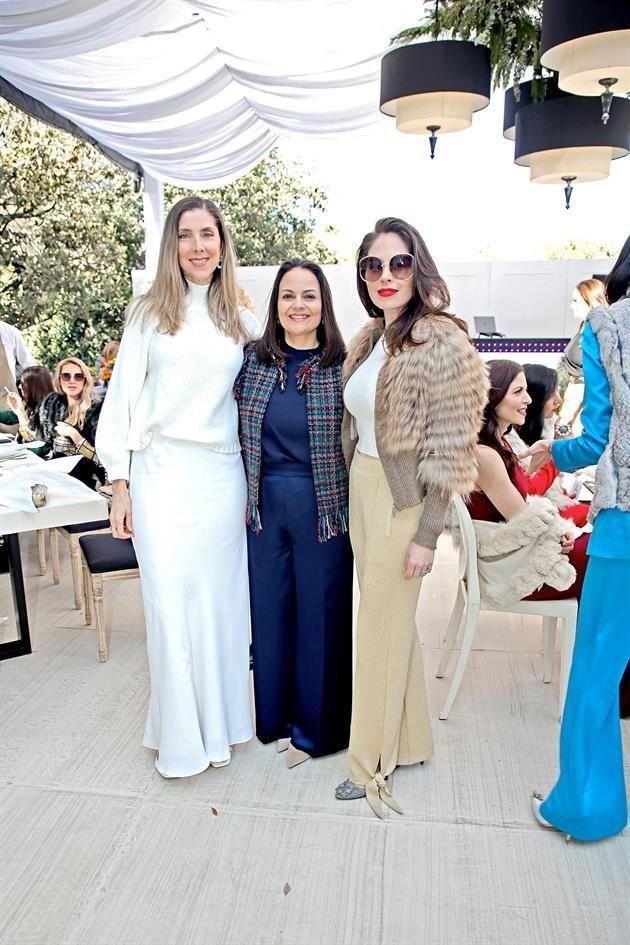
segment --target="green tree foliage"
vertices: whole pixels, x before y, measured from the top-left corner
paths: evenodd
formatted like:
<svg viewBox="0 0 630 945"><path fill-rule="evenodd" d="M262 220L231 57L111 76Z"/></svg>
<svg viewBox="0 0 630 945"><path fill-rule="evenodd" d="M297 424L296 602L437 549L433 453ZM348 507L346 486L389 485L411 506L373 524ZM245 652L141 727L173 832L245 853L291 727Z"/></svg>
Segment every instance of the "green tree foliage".
<svg viewBox="0 0 630 945"><path fill-rule="evenodd" d="M131 295L130 270L143 267L142 196L133 192L130 175L111 164L94 148L30 118L0 99L0 318L23 329L36 358L51 367L64 356L75 353L91 365L108 339L120 337L125 309ZM321 189L305 181L298 167L289 166L274 152L251 172L229 185L206 192L223 208L235 240L239 262L244 265L274 264L293 256L310 256L321 262L336 262L335 256L313 232L325 210L326 197ZM167 206L189 191L166 187Z"/></svg>
<svg viewBox="0 0 630 945"><path fill-rule="evenodd" d="M286 164L275 149L250 172L228 185L215 189L199 192L216 202L224 213L234 240L239 264L250 266L278 264L291 257L311 258L320 263L334 263L338 261L336 256L314 232L326 209L327 197L320 188L306 181L299 166ZM178 199L188 193L180 188L166 187L165 198L169 206Z"/></svg>
<svg viewBox="0 0 630 945"><path fill-rule="evenodd" d="M542 0L530 0L526 3L521 0L441 0L436 4L435 0L425 0L420 24L401 31L392 39L393 43L407 43L419 38L428 37L473 40L489 47L494 87L503 87L519 81L528 67L533 67L536 72L540 72L540 39L542 8Z"/></svg>
<svg viewBox="0 0 630 945"><path fill-rule="evenodd" d="M114 166L90 146L30 118L0 100L0 126L3 132L0 169L0 318L24 329L37 359L52 367L63 355L78 354L90 365L108 338L120 336L123 313L131 293L129 269L142 267L141 198L132 191L129 175Z"/></svg>

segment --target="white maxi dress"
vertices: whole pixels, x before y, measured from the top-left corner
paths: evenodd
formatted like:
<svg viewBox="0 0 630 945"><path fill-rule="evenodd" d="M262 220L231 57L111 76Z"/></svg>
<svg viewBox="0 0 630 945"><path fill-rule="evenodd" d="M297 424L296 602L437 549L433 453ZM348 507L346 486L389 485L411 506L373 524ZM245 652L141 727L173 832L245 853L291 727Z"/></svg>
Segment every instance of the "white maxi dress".
<svg viewBox="0 0 630 945"><path fill-rule="evenodd" d="M246 486L238 439L238 419L231 388L242 363L242 346L221 333L210 319L207 307L207 288L189 284L183 328L173 336L131 324L126 328L97 433L97 450L111 478L129 478L135 549L139 565L144 604L151 691L143 745L157 751L156 767L164 777L185 777L204 771L210 764L229 761L230 746L253 737L249 688L249 609L245 529ZM254 334L256 323L251 313L244 313Z"/></svg>

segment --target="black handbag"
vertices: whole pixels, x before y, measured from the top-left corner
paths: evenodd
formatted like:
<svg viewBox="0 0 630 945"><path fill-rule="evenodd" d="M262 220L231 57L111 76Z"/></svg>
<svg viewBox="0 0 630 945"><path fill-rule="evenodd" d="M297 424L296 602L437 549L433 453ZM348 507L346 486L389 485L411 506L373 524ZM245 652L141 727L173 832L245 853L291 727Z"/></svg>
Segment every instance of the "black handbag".
<svg viewBox="0 0 630 945"><path fill-rule="evenodd" d="M9 569L8 550L7 544L5 538L2 536L0 536L0 573L8 573Z"/></svg>

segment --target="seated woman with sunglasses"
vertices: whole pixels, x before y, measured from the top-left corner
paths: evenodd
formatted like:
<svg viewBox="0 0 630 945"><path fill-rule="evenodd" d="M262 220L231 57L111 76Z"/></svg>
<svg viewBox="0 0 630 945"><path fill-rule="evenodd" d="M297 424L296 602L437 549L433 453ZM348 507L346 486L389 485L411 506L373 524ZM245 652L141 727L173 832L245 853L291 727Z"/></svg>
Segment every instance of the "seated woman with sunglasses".
<svg viewBox="0 0 630 945"><path fill-rule="evenodd" d="M384 218L363 239L358 253L357 282L359 297L371 320L352 342L346 362L342 440L350 475L349 500L350 534L361 591L357 630L357 653L349 749L350 777L336 788L336 798L344 800L366 797L375 815L383 816L382 802L400 813L386 781L396 766L422 763L434 753L415 613L422 579L431 572L437 539L443 529L446 510L452 494L468 494L476 479L476 441L487 390L486 369L469 339L464 323L447 313L450 295L418 230L399 218Z"/></svg>
<svg viewBox="0 0 630 945"><path fill-rule="evenodd" d="M81 458L70 474L92 488L105 481L105 471L98 461L94 445L97 426L102 404L94 401L93 380L87 367L79 358L65 358L57 366L53 379L54 390L45 397L29 419L23 410L20 419L20 436L25 441L40 439L44 441L50 457L81 454Z"/></svg>

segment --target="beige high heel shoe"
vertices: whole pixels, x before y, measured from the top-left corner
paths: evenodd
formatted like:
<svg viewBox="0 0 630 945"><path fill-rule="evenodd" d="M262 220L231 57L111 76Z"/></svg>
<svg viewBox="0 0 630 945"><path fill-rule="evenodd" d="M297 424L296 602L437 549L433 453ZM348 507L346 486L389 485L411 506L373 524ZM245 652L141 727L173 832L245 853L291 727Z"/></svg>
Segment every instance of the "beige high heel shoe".
<svg viewBox="0 0 630 945"><path fill-rule="evenodd" d="M286 738L282 738L277 740L276 745L278 753L282 753L288 749L290 744L290 738L288 737Z"/></svg>
<svg viewBox="0 0 630 945"><path fill-rule="evenodd" d="M312 757L307 753L298 749L290 743L287 749L287 768L292 768L310 759Z"/></svg>

